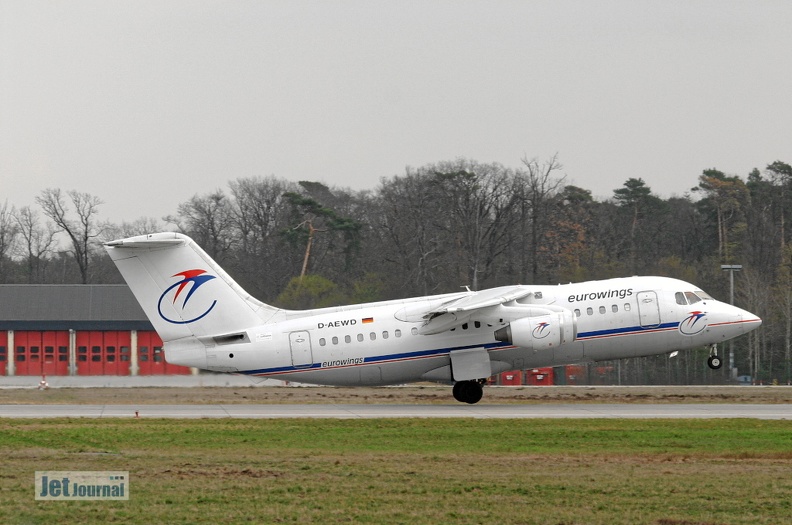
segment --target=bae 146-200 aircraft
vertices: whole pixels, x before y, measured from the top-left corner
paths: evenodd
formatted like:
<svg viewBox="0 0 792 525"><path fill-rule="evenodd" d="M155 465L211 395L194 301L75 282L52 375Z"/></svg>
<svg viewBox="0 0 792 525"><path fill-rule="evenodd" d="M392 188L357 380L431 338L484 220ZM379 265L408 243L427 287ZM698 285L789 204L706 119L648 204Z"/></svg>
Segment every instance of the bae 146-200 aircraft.
<svg viewBox="0 0 792 525"><path fill-rule="evenodd" d="M470 404L480 401L487 378L502 371L653 355L710 345L709 367L716 369L723 365L715 345L760 327L761 321L756 315L714 299L690 283L663 277L632 277L553 286L512 286L363 304L297 311L274 308L251 297L189 237L176 233L160 233L107 242L105 247L164 343L167 362L207 370L317 384L341 386L382 385L424 381L453 383L453 398Z"/></svg>

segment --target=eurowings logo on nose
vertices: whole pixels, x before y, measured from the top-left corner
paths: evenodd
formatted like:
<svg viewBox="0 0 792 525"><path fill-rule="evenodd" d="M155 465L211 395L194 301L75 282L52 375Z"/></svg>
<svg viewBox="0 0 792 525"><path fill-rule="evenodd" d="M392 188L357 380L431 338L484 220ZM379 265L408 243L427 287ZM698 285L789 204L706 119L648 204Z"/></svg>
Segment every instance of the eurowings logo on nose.
<svg viewBox="0 0 792 525"><path fill-rule="evenodd" d="M532 332L535 339L541 339L548 336L550 332L550 324L546 322L539 322Z"/></svg>
<svg viewBox="0 0 792 525"><path fill-rule="evenodd" d="M168 322L175 324L188 324L199 320L208 314L217 303L217 299L209 301L200 299L204 294L199 294L198 304L196 308L196 301L191 302L188 308L188 303L199 288L209 281L217 277L207 274L206 270L194 269L178 273L172 276L183 278L169 287L168 287L159 298L158 307L158 312L161 318ZM179 314L179 318L170 317L163 312L162 307L164 299L172 296L171 303L175 312Z"/></svg>
<svg viewBox="0 0 792 525"><path fill-rule="evenodd" d="M702 321L702 319L707 313L699 311L690 312L689 316L682 320L679 325L679 331L685 335L694 335L699 333L707 327L706 319Z"/></svg>

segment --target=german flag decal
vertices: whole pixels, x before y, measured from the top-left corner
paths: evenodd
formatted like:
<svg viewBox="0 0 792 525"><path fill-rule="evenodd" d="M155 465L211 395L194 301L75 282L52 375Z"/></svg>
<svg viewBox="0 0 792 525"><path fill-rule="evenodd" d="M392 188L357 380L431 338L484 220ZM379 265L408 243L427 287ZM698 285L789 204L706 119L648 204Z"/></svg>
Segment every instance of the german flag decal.
<svg viewBox="0 0 792 525"><path fill-rule="evenodd" d="M364 318L362 319L362 323L365 324L373 323L374 321L375 320L371 317L367 317L369 318Z"/></svg>

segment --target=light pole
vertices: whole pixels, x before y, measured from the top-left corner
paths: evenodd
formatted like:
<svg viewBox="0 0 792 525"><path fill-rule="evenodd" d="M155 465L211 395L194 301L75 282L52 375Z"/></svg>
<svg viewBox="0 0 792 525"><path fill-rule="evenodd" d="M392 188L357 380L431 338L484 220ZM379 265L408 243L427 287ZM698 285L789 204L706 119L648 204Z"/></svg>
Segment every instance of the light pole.
<svg viewBox="0 0 792 525"><path fill-rule="evenodd" d="M734 271L742 271L742 265L733 264L731 265L721 265L721 269L724 271L728 271L730 275L730 304L734 306ZM729 340L729 379L734 379L734 361L733 340Z"/></svg>

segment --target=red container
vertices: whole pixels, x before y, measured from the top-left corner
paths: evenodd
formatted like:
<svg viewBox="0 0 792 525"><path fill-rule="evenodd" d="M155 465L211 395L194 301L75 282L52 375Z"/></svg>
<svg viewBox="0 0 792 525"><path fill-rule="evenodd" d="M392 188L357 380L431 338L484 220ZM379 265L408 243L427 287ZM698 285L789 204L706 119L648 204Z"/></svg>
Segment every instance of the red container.
<svg viewBox="0 0 792 525"><path fill-rule="evenodd" d="M499 384L503 386L518 386L523 384L522 378L523 372L518 370L513 371L509 371L501 373L499 379Z"/></svg>
<svg viewBox="0 0 792 525"><path fill-rule="evenodd" d="M526 384L533 386L553 386L553 368L537 368L535 369L530 369L526 371Z"/></svg>

